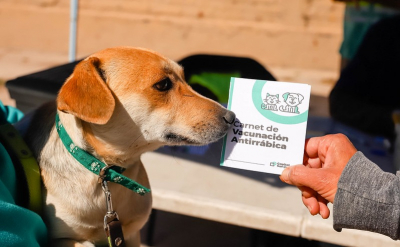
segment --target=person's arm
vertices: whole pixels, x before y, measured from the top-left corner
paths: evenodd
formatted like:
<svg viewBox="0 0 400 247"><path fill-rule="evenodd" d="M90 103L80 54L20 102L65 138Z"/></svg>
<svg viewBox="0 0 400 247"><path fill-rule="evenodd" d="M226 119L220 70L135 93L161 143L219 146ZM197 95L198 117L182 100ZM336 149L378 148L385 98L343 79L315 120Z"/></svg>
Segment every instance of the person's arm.
<svg viewBox="0 0 400 247"><path fill-rule="evenodd" d="M393 174L384 172L375 164L366 158L361 152L357 152L350 160L344 169L340 177L334 202L333 213L334 229L339 231L343 228L357 229L371 231L386 235L396 240L400 238L399 230L400 216L400 173L398 172L397 176Z"/></svg>
<svg viewBox="0 0 400 247"><path fill-rule="evenodd" d="M322 218L328 218L330 213L327 203L331 202L334 206L333 213L334 229L339 231L343 228L348 228L371 231L383 234L395 239L399 239L400 217L400 173L396 176L390 173L383 172L378 166L366 158L362 153L357 151L347 137L341 134L311 138L306 141L303 165L290 166L284 170L280 178L284 182L297 186L301 191L303 203L309 210L312 215L320 214Z"/></svg>

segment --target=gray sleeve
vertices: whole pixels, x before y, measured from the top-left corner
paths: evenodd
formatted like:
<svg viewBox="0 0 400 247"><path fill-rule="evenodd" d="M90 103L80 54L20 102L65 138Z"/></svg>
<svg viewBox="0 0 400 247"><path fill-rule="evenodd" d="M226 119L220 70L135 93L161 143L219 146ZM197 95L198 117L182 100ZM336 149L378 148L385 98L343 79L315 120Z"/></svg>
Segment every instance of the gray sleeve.
<svg viewBox="0 0 400 247"><path fill-rule="evenodd" d="M375 164L366 158L361 152L357 152L350 160L343 171L338 183L338 189L335 196L333 207L333 215L334 229L340 232L342 228L365 230L380 233L388 236L396 240L400 238L399 230L400 218L400 174L398 171L397 176L393 174L384 172Z"/></svg>

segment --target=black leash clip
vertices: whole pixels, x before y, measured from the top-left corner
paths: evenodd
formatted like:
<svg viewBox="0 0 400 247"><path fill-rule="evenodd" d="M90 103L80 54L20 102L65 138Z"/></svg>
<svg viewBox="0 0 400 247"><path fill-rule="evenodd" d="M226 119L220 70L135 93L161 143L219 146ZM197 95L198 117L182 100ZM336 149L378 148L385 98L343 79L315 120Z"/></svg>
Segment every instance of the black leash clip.
<svg viewBox="0 0 400 247"><path fill-rule="evenodd" d="M120 221L119 222L118 218L113 218L115 219L110 221L106 223L105 224L105 230L109 247L126 247L125 242ZM106 215L105 219L106 221L106 217L107 217Z"/></svg>
<svg viewBox="0 0 400 247"><path fill-rule="evenodd" d="M105 194L107 211L105 216L104 217L104 229L106 234L109 247L126 247L125 242L122 230L122 228L118 215L113 209L111 197L111 193L108 187L107 181L103 178L102 179L101 184L103 190Z"/></svg>

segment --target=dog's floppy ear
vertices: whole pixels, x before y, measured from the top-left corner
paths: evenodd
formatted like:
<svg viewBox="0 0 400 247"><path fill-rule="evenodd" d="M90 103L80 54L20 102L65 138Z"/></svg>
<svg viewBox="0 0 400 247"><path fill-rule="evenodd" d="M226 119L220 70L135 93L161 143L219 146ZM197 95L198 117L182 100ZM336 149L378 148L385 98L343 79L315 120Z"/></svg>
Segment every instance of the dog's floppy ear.
<svg viewBox="0 0 400 247"><path fill-rule="evenodd" d="M112 115L115 107L115 100L110 90L100 74L101 72L100 67L100 60L95 57L90 57L77 64L72 75L67 80L59 92L57 100L58 109L71 114L87 122L98 124L106 124Z"/></svg>
<svg viewBox="0 0 400 247"><path fill-rule="evenodd" d="M287 98L290 93L288 91L286 94L285 92L282 96L284 99L284 101L287 101Z"/></svg>
<svg viewBox="0 0 400 247"><path fill-rule="evenodd" d="M301 103L304 99L304 98L301 94L297 94L299 98L299 103Z"/></svg>

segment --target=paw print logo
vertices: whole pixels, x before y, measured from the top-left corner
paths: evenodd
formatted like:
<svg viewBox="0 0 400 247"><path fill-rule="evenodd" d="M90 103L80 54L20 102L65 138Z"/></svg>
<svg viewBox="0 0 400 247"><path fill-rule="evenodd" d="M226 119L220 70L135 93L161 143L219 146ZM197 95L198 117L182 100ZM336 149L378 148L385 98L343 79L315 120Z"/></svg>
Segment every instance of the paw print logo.
<svg viewBox="0 0 400 247"><path fill-rule="evenodd" d="M142 188L138 188L137 190L136 188L136 193L138 193L140 195L144 195L145 194L145 190Z"/></svg>
<svg viewBox="0 0 400 247"><path fill-rule="evenodd" d="M57 126L57 129L60 130L64 127L63 126L61 122L59 122Z"/></svg>
<svg viewBox="0 0 400 247"><path fill-rule="evenodd" d="M92 163L91 163L90 167L91 171L96 172L98 172L100 169L100 164L98 162L94 162Z"/></svg>
<svg viewBox="0 0 400 247"><path fill-rule="evenodd" d="M119 176L113 178L113 182L118 183L120 183L123 179Z"/></svg>
<svg viewBox="0 0 400 247"><path fill-rule="evenodd" d="M78 147L73 143L72 142L69 146L69 152L71 153L75 153L78 149Z"/></svg>

